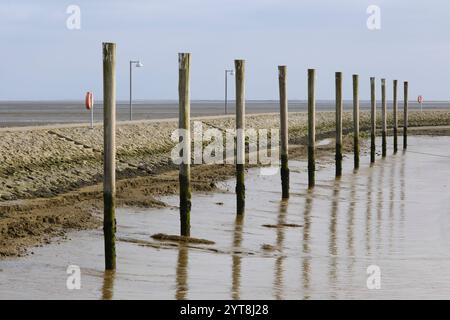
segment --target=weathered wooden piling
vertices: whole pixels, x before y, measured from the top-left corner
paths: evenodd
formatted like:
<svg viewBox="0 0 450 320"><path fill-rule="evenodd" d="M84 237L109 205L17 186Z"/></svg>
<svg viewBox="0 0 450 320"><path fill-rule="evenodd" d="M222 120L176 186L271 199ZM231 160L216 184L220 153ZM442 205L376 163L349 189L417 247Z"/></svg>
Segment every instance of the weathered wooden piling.
<svg viewBox="0 0 450 320"><path fill-rule="evenodd" d="M288 104L286 84L287 72L287 66L278 66L279 76L279 83L280 105L280 130L281 144L280 149L281 171L282 194L282 198L285 199L289 198L289 178L288 155L288 141L289 137L288 132Z"/></svg>
<svg viewBox="0 0 450 320"><path fill-rule="evenodd" d="M180 208L180 232L182 236L190 236L190 223L191 201L190 174L191 150L190 123L190 53L179 53L179 84L178 88L179 92L179 119L180 141L183 141L183 147L181 153L182 161L179 168Z"/></svg>
<svg viewBox="0 0 450 320"><path fill-rule="evenodd" d="M387 141L387 112L386 91L386 80L381 78L382 103L382 112L381 116L382 124L382 157L386 157Z"/></svg>
<svg viewBox="0 0 450 320"><path fill-rule="evenodd" d="M235 60L235 78L236 86L235 84L236 96L236 185L237 207L237 214L239 215L244 214L245 208L245 76L245 60Z"/></svg>
<svg viewBox="0 0 450 320"><path fill-rule="evenodd" d="M342 85L342 72L335 72L336 96L336 110L335 114L336 126L336 152L335 156L336 168L336 177L340 177L342 174L342 161L343 157L342 152L342 116L343 108Z"/></svg>
<svg viewBox="0 0 450 320"><path fill-rule="evenodd" d="M359 169L360 157L359 134L359 76L355 74L353 76L353 123L354 145L354 169Z"/></svg>
<svg viewBox="0 0 450 320"><path fill-rule="evenodd" d="M308 186L311 190L315 185L315 69L308 69Z"/></svg>
<svg viewBox="0 0 450 320"><path fill-rule="evenodd" d="M393 144L394 154L397 153L398 149L398 113L397 90L398 82L397 80L393 80Z"/></svg>
<svg viewBox="0 0 450 320"><path fill-rule="evenodd" d="M408 119L408 83L406 80L404 83L404 115L403 134L403 149L407 149L407 139Z"/></svg>
<svg viewBox="0 0 450 320"><path fill-rule="evenodd" d="M116 118L115 114L116 106L116 74L115 70L116 58L116 47L115 43L103 43L103 92L104 114L104 176L103 187L104 209L104 221L103 225L104 237L105 261L105 270L114 270L116 267L115 234L116 230L115 207L115 156L116 152L115 145L115 126Z"/></svg>
<svg viewBox="0 0 450 320"><path fill-rule="evenodd" d="M371 137L370 158L370 162L373 163L375 162L375 155L376 147L375 143L376 131L376 105L375 84L375 78L371 76L370 80L371 86Z"/></svg>

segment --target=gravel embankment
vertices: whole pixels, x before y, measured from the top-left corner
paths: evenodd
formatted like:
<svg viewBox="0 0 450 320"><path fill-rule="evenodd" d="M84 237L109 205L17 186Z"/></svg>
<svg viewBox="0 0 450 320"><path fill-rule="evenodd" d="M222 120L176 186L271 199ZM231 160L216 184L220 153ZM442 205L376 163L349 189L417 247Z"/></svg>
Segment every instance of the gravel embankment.
<svg viewBox="0 0 450 320"><path fill-rule="evenodd" d="M99 125L92 129L86 126L66 126L1 129L0 134L0 202L12 200L54 196L69 191L100 182L102 177L103 126ZM169 155L174 144L171 139L171 132L177 128L177 120L165 120L163 121L147 121L118 123L116 140L117 148L117 175L119 179L145 175L171 166ZM410 112L409 126L429 126L450 125L450 111L436 111ZM307 113L291 113L289 117L290 143L303 143L307 130ZM279 128L279 119L277 114L265 114L263 115L247 115L246 120L246 128ZM317 116L317 135L334 131L334 112L319 112ZM202 120L204 124L224 129L234 127L234 117L202 117L194 120ZM370 113L366 112L361 112L361 130L368 130ZM352 116L350 112L344 112L343 127L351 129L352 125ZM402 114L399 113L399 127L402 127ZM393 120L389 115L389 124Z"/></svg>

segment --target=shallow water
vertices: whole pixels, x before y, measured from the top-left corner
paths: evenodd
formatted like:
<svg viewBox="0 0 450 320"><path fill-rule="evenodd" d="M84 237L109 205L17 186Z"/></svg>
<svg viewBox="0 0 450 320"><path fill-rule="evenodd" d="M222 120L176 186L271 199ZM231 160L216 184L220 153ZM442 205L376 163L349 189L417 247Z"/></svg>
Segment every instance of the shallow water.
<svg viewBox="0 0 450 320"><path fill-rule="evenodd" d="M389 147L386 160L379 159L372 168L366 155L361 162L361 169L355 174L352 169L352 154L344 159L344 176L339 180L334 180L334 165L320 166L317 173L317 185L313 191L307 192L306 164L302 162L290 162L292 195L288 202L280 202L280 175L264 176L259 169L251 169L247 175L247 207L244 219L235 219L234 180L220 184L225 192L212 194L194 194L191 221L191 236L216 241L215 245L168 246L155 247L139 245L136 240L146 241L151 245L160 243L149 236L156 233L178 234L179 225L178 209L174 208L156 209L119 209L117 215L118 222L117 269L116 274L103 274L103 243L101 230L69 233L72 240L33 249L34 254L24 258L0 261L0 299L42 299L125 299L313 299L450 298L450 194L449 190L450 162L450 137L410 137L408 152L394 155ZM81 269L81 290L66 289L67 265L78 265ZM381 273L381 290L367 289L367 268L371 265L379 266ZM268 228L263 224L299 224L300 226ZM177 206L178 197L165 197L164 201ZM271 245L273 250L263 250L262 245Z"/></svg>

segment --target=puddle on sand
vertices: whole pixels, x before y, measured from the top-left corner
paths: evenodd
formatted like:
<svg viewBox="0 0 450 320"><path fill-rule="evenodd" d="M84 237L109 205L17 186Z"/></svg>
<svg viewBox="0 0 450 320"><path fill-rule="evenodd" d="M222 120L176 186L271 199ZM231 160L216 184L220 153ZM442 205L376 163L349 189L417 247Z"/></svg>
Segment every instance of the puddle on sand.
<svg viewBox="0 0 450 320"><path fill-rule="evenodd" d="M370 299L393 298L448 298L450 293L450 196L448 179L450 172L450 137L411 137L408 152L392 155L391 148L385 160L378 159L374 167L369 167L368 158L363 158L358 173L353 172L351 154L344 161L344 176L339 180L334 180L334 166L322 168L317 173L317 186L313 191L307 192L307 179L304 162L291 162L291 199L280 203L280 176L259 176L259 169L250 170L246 177L247 193L246 216L242 219L235 219L234 180L221 184L227 192L211 194L194 194L191 220L193 237L215 240L215 245L165 246L159 248L144 246L129 241L139 240L158 243L149 236L156 233L177 234L179 229L178 210L169 208L145 210L135 209L119 209L117 213L118 225L118 238L127 240L117 242L118 268L115 274L103 273L103 243L101 230L69 233L72 240L33 249L34 254L24 258L0 261L0 299L80 299L298 299L351 298ZM78 265L81 269L81 290L67 290L67 265ZM381 290L369 290L366 285L367 277L366 270L372 264L381 268ZM177 206L178 197L166 197L164 201ZM293 226L270 228L264 225L293 224ZM263 250L263 245L271 250Z"/></svg>

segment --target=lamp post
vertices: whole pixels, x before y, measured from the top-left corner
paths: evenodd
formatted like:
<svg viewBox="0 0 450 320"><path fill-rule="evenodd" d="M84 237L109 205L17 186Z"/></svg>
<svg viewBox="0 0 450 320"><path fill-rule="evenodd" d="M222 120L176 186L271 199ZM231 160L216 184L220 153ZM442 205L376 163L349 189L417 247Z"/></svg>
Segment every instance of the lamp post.
<svg viewBox="0 0 450 320"><path fill-rule="evenodd" d="M129 106L129 119L132 120L132 67L134 63L138 68L141 67L143 67L143 65L139 60L135 61L133 61L131 60L129 64L130 68L130 89Z"/></svg>
<svg viewBox="0 0 450 320"><path fill-rule="evenodd" d="M225 70L225 114L227 114L227 77L229 73L232 77L234 74L234 70Z"/></svg>

